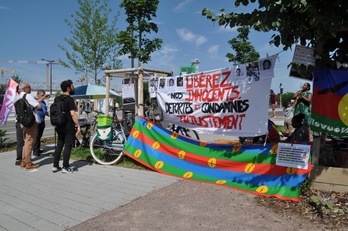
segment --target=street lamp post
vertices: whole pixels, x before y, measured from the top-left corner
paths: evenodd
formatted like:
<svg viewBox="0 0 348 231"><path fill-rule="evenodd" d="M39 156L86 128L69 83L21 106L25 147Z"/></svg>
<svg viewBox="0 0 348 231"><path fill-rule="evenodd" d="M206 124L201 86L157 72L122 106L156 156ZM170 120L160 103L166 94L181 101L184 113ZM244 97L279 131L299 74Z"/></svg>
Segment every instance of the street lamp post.
<svg viewBox="0 0 348 231"><path fill-rule="evenodd" d="M52 60L49 60L43 59L41 60L48 62L45 64L50 66L50 95L52 95L52 64L56 61Z"/></svg>

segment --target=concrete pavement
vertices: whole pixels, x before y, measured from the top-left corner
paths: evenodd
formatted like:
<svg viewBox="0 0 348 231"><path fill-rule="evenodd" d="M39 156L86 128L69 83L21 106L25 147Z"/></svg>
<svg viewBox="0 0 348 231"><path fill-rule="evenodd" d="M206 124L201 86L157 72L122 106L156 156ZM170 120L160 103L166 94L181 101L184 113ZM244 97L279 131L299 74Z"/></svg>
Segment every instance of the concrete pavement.
<svg viewBox="0 0 348 231"><path fill-rule="evenodd" d="M150 171L138 170L113 166L103 166L83 161L74 161L71 165L76 167L79 171L71 174L51 173L53 157L44 155L33 159L33 162L41 165L40 169L28 171L19 167L14 165L15 155L15 151L11 151L4 153L0 153L0 231L16 231L20 230L31 231L31 230L58 231L67 229L106 212L126 204L138 198L178 181L177 178L167 176Z"/></svg>

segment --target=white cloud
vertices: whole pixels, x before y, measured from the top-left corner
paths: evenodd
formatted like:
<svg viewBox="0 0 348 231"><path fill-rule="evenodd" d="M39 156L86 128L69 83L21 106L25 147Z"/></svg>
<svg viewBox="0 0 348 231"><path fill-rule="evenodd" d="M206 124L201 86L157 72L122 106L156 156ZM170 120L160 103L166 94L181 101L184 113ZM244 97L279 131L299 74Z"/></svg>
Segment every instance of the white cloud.
<svg viewBox="0 0 348 231"><path fill-rule="evenodd" d="M198 47L207 42L207 38L205 36L201 35L197 35L192 32L189 30L185 28L179 28L181 29L177 29L176 31L178 35L183 41L195 43L194 44Z"/></svg>
<svg viewBox="0 0 348 231"><path fill-rule="evenodd" d="M193 2L193 0L184 0L184 1L178 4L173 10L173 12L177 13L182 12L184 11L191 2Z"/></svg>
<svg viewBox="0 0 348 231"><path fill-rule="evenodd" d="M208 50L208 53L214 56L218 55L219 45L215 45L211 46Z"/></svg>
<svg viewBox="0 0 348 231"><path fill-rule="evenodd" d="M149 61L153 64L156 64L156 66L168 68L172 69L173 63L174 57L175 59L175 54L180 51L180 50L175 47L176 46L169 45L165 45L159 50L153 53L152 57L152 61Z"/></svg>

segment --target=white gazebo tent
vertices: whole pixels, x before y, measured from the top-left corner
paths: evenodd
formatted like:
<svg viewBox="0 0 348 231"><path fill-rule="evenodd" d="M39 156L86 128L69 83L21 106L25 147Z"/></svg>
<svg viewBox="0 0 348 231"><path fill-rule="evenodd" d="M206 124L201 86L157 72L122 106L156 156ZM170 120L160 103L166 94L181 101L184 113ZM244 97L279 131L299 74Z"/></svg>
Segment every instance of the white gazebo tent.
<svg viewBox="0 0 348 231"><path fill-rule="evenodd" d="M146 72L150 72L154 75L168 76L172 75L172 72L153 69L141 67L137 67L139 68L118 69L114 70L107 70L105 71L106 81L106 101L108 102L109 98L110 84L110 77L127 78L137 78L138 80L139 81L135 81L135 92L137 93L135 96L135 116L139 115L142 116L144 115L144 106L143 87L144 73ZM109 112L109 108L107 104L106 110L106 114L110 113ZM128 73L133 73L130 75L126 73Z"/></svg>

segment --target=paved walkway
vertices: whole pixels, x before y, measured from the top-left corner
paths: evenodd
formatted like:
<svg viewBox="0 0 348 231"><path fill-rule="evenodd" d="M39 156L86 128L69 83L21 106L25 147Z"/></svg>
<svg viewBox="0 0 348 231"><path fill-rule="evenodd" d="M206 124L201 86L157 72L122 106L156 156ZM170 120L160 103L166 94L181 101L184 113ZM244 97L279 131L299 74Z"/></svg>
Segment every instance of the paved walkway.
<svg viewBox="0 0 348 231"><path fill-rule="evenodd" d="M83 161L76 161L72 163L79 171L71 174L53 173L51 172L53 157L49 156L37 157L32 161L41 165L40 169L28 171L19 167L14 165L15 155L15 151L0 153L0 231L8 230L15 231L22 230L29 231L34 230L55 231L63 230L81 223L89 219L126 204L138 198L178 181L178 179L149 171L144 171L113 166L103 166Z"/></svg>

